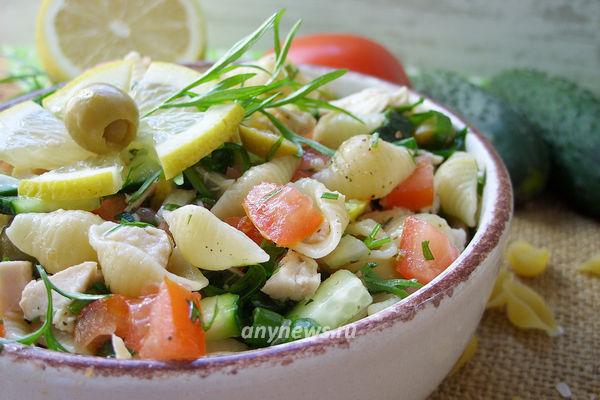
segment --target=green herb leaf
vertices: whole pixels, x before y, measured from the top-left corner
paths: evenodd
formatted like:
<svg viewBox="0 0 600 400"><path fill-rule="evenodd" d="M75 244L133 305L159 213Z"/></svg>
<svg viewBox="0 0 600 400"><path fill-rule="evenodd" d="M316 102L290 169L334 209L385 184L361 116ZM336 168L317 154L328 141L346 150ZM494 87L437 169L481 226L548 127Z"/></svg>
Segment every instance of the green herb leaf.
<svg viewBox="0 0 600 400"><path fill-rule="evenodd" d="M373 250L382 247L382 246L391 242L391 237L385 237L380 239L376 239L377 234L378 234L382 227L378 222L374 227L371 232L363 241L369 250Z"/></svg>
<svg viewBox="0 0 600 400"><path fill-rule="evenodd" d="M339 193L325 192L321 195L322 200L323 199L337 200L339 197Z"/></svg>
<svg viewBox="0 0 600 400"><path fill-rule="evenodd" d="M266 161L270 161L275 155L285 139L282 135L277 140L271 147L268 152L266 156Z"/></svg>
<svg viewBox="0 0 600 400"><path fill-rule="evenodd" d="M271 79L270 78L269 83L276 79L277 79L281 70L285 64L290 47L295 36L302 23L302 20L298 20L292 27L287 35L286 40L282 49L278 52L276 54L275 64ZM279 42L279 34L278 30L279 22L278 20L274 27L275 35L277 38L276 42Z"/></svg>
<svg viewBox="0 0 600 400"><path fill-rule="evenodd" d="M128 207L127 205L126 211L131 211L131 209L135 208L136 204L139 200L143 198L147 191L151 188L153 184L159 180L162 174L162 170L158 170L149 176L137 190L133 193L127 197L127 201Z"/></svg>
<svg viewBox="0 0 600 400"><path fill-rule="evenodd" d="M360 271L363 281L370 293L379 293L384 292L393 294L400 298L404 298L408 296L408 294L405 289L413 287L418 288L423 286L415 279L406 280L404 279L382 279L373 269L379 264L372 262L366 264Z"/></svg>
<svg viewBox="0 0 600 400"><path fill-rule="evenodd" d="M203 181L202 178L193 166L184 171L183 173L192 186L198 193L202 197L214 199L214 196L206 186Z"/></svg>
<svg viewBox="0 0 600 400"><path fill-rule="evenodd" d="M180 205L171 203L168 203L164 205L163 208L168 211L173 211L181 207Z"/></svg>
<svg viewBox="0 0 600 400"><path fill-rule="evenodd" d="M422 249L423 256L425 260L430 261L435 259L430 249L428 240L424 240L426 241L422 241L421 245Z"/></svg>
<svg viewBox="0 0 600 400"><path fill-rule="evenodd" d="M330 82L339 78L345 74L348 71L344 69L340 69L325 74L314 79L301 87L286 97L280 100L276 101L269 105L270 108L275 108L280 107L287 104L294 103L300 99L306 98L306 96L323 86Z"/></svg>
<svg viewBox="0 0 600 400"><path fill-rule="evenodd" d="M424 102L425 98L421 97L419 100L413 103L397 107L393 108L398 112L402 113L406 112L411 111L416 107Z"/></svg>
<svg viewBox="0 0 600 400"><path fill-rule="evenodd" d="M418 145L414 137L410 137L404 139L392 142L395 145L405 147L412 150L416 150L418 149Z"/></svg>

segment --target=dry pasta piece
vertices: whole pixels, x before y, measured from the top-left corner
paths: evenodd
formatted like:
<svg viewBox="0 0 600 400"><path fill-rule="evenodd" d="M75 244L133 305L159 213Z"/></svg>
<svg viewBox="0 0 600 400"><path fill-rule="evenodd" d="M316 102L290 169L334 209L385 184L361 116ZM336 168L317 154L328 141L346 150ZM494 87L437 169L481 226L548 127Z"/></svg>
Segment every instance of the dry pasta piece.
<svg viewBox="0 0 600 400"><path fill-rule="evenodd" d="M561 329L557 323L553 313L542 296L526 285L516 279L508 279L504 282L503 287L507 302L507 315L510 322L515 326L522 329L537 329L545 331L550 336L555 336L561 333Z"/></svg>
<svg viewBox="0 0 600 400"><path fill-rule="evenodd" d="M450 376L454 374L464 367L473 357L475 355L478 344L478 340L476 336L472 336L470 340L462 354L457 361L450 372Z"/></svg>
<svg viewBox="0 0 600 400"><path fill-rule="evenodd" d="M579 271L591 274L598 276L600 276L600 254L597 254L583 263L578 268Z"/></svg>
<svg viewBox="0 0 600 400"><path fill-rule="evenodd" d="M536 248L526 241L518 240L510 244L507 250L506 255L508 261L513 271L520 276L527 277L534 277L539 275L546 270L550 256L550 252L545 248Z"/></svg>
<svg viewBox="0 0 600 400"><path fill-rule="evenodd" d="M510 279L514 279L514 275L503 266L500 270L493 287L492 292L490 296L486 305L486 309L495 308L499 308L505 306L507 301L505 293L503 287L505 281Z"/></svg>

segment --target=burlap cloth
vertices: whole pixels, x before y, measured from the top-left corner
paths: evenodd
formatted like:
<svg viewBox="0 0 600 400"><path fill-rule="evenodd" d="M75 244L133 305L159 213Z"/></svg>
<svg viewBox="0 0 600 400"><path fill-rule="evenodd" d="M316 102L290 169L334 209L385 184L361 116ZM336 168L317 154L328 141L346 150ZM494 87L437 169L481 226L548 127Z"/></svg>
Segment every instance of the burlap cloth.
<svg viewBox="0 0 600 400"><path fill-rule="evenodd" d="M582 274L575 270L577 266L593 255L600 253L600 223L569 210L557 199L550 197L535 202L517 210L513 222L510 239L524 239L537 246L547 247L552 252L548 270L539 277L523 280L542 294L554 311L558 322L565 330L562 336L551 338L540 332L518 330L511 325L503 312L490 310L486 312L476 333L479 343L476 353L470 362L454 375L447 378L430 399L512 399L514 395L524 399L562 399L555 385L563 381L571 389L573 399L600 399L600 278Z"/></svg>

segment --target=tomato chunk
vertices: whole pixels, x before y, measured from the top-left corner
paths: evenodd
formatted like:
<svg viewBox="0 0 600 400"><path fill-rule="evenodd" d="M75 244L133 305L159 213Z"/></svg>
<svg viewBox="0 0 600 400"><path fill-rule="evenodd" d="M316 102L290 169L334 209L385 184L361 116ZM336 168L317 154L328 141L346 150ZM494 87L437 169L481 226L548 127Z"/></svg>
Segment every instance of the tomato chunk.
<svg viewBox="0 0 600 400"><path fill-rule="evenodd" d="M442 272L458 257L459 253L458 249L453 245L445 234L433 225L416 217L410 216L405 219L402 235L400 241L400 253L396 266L396 270L399 275L407 279L416 278L420 283L425 284L429 282Z"/></svg>
<svg viewBox="0 0 600 400"><path fill-rule="evenodd" d="M0 322L0 338L5 337L6 334L5 331L4 323L1 319Z"/></svg>
<svg viewBox="0 0 600 400"><path fill-rule="evenodd" d="M224 220L230 225L241 231L256 243L260 245L264 239L260 232L254 225L250 219L246 216L241 217L233 216L232 217L228 217Z"/></svg>
<svg viewBox="0 0 600 400"><path fill-rule="evenodd" d="M311 197L304 194L290 184L282 186L270 183L261 183L253 188L244 200L243 205L247 215L263 236L274 242L279 246L286 247L302 241L318 230L324 219L320 210L314 205Z"/></svg>
<svg viewBox="0 0 600 400"><path fill-rule="evenodd" d="M304 150L304 152L301 161L294 174L291 180L294 181L301 179L301 178L310 177L320 170L324 169L327 165L330 159L331 158L318 152L310 148Z"/></svg>
<svg viewBox="0 0 600 400"><path fill-rule="evenodd" d="M93 213L108 221L115 221L117 216L123 212L127 206L125 195L120 194L104 198L101 203L99 208L93 211Z"/></svg>
<svg viewBox="0 0 600 400"><path fill-rule="evenodd" d="M434 169L432 163L425 161L419 161L416 168L410 176L403 181L386 196L380 201L381 205L385 208L401 207L416 211L432 205L434 200Z"/></svg>
<svg viewBox="0 0 600 400"><path fill-rule="evenodd" d="M177 360L194 359L205 354L205 336L199 319L190 320L190 301L200 310L200 296L165 278L161 284L157 293L131 298L115 295L91 303L83 309L76 323L74 335L76 347L94 352L114 334L123 338L127 346L141 358L165 360Z"/></svg>
<svg viewBox="0 0 600 400"><path fill-rule="evenodd" d="M163 360L184 360L198 358L206 353L204 331L201 325L200 318L194 319L190 318L190 309L192 302L200 311L200 296L196 293L192 293L180 285L166 278L161 285L152 306L149 317L148 331L142 343L139 353L140 358L145 358Z"/></svg>
<svg viewBox="0 0 600 400"><path fill-rule="evenodd" d="M115 334L121 337L125 336L129 329L129 325L128 321L129 313L128 305L125 297L120 295L113 295L104 299L94 301L83 309L78 317L74 332L74 340L77 347L81 349L87 349L94 352L105 342L110 339L111 335Z"/></svg>

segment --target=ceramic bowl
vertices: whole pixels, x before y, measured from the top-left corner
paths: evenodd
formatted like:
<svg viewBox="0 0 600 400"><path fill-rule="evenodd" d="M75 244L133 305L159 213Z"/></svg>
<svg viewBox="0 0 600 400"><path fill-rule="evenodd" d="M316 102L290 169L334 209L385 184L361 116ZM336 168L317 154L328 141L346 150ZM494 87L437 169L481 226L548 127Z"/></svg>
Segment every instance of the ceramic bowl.
<svg viewBox="0 0 600 400"><path fill-rule="evenodd" d="M448 373L462 352L478 325L497 273L505 244L512 214L512 190L507 172L499 157L490 144L476 129L471 128L466 140L467 151L473 154L487 173L478 230L466 249L446 271L414 294L381 312L353 323L339 335L324 334L287 344L235 354L208 357L187 363L170 363L140 360L122 361L50 352L39 348L7 345L0 355L0 397L5 400L27 399L32 400L133 400L262 399L306 400L324 397L330 399L423 399L433 391ZM368 87L396 88L393 84L357 73L348 73L333 84L332 89L340 95L346 95ZM449 110L426 99L425 105L449 115L457 128L462 129L466 123ZM305 67L304 71L310 75L327 71L323 68ZM415 101L421 97L418 93L410 93Z"/></svg>

